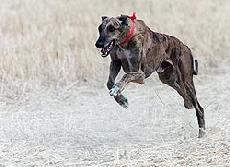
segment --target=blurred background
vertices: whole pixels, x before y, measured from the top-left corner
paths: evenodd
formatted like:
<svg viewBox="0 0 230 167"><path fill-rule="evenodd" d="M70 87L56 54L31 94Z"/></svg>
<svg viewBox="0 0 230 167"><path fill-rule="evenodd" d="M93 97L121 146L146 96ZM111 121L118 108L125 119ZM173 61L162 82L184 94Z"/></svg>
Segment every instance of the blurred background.
<svg viewBox="0 0 230 167"><path fill-rule="evenodd" d="M100 51L93 47L98 36L97 26L101 23L101 15L114 16L125 14L129 15L136 10L138 19L144 20L147 25L154 31L160 32L175 36L180 39L191 48L195 58L199 59L200 75L206 75L212 72L220 71L219 67L224 67L223 63L229 62L230 52L230 18L229 16L230 4L229 0L222 0L218 1L214 0L185 0L165 0L159 1L155 0L133 1L118 0L114 1L98 0L57 0L53 1L49 0L1 0L0 13L0 89L0 95L19 95L37 88L45 87L60 88L73 84L87 84L100 87L104 85L107 79L108 73L109 58L103 59L100 55Z"/></svg>

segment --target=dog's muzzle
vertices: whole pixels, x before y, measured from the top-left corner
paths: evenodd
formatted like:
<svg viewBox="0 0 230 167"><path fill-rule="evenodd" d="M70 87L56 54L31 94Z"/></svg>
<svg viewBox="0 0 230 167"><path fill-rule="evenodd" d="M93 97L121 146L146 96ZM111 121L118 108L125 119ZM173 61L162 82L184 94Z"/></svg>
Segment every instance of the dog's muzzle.
<svg viewBox="0 0 230 167"><path fill-rule="evenodd" d="M107 57L110 53L114 47L115 45L115 40L112 40L111 42L104 46L104 45L97 41L95 45L97 48L103 48L101 49L102 57Z"/></svg>
<svg viewBox="0 0 230 167"><path fill-rule="evenodd" d="M101 49L102 57L107 57L110 53L114 47L115 45L115 40L112 40L110 43Z"/></svg>

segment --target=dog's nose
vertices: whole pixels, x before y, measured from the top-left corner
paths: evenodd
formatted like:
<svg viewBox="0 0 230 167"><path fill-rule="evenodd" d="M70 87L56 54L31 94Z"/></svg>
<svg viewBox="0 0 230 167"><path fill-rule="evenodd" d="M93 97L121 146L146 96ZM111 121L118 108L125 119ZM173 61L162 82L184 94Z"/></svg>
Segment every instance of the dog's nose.
<svg viewBox="0 0 230 167"><path fill-rule="evenodd" d="M103 48L104 46L102 42L98 41L95 43L95 46L98 48Z"/></svg>

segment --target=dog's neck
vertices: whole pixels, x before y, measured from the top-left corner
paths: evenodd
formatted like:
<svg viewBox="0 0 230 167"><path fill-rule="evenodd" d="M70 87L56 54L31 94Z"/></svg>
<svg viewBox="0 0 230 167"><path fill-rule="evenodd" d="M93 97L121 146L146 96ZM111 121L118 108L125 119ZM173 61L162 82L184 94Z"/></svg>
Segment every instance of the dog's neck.
<svg viewBox="0 0 230 167"><path fill-rule="evenodd" d="M123 40L120 44L121 47L124 47L130 40L134 35L136 30L135 25L135 23L136 17L134 12L132 16L128 16L128 17L130 20L130 25L129 30Z"/></svg>

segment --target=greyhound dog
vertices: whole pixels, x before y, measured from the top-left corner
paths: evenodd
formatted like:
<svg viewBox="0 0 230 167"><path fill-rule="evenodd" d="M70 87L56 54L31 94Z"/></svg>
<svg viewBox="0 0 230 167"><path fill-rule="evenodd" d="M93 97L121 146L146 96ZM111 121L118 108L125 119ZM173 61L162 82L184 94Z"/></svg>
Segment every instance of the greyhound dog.
<svg viewBox="0 0 230 167"><path fill-rule="evenodd" d="M198 64L197 60L194 61L191 51L185 44L175 37L151 31L149 27L141 20L137 20L134 12L132 16L124 15L116 17L110 17L102 16L102 22L98 28L99 32L99 37L95 45L97 48L101 48L102 57L106 57L110 54L111 58L109 78L107 84L110 95L114 97L117 103L126 108L128 107L128 99L121 94L127 84L131 82L142 84L144 83L144 79L149 77L153 72L157 72L162 83L168 85L177 91L184 100L184 107L188 109L195 108L199 129L198 138L205 136L205 128L204 111L197 100L195 87L193 81L193 75L197 75L198 69ZM121 66L125 74L119 82L115 83L115 79L121 68Z"/></svg>

